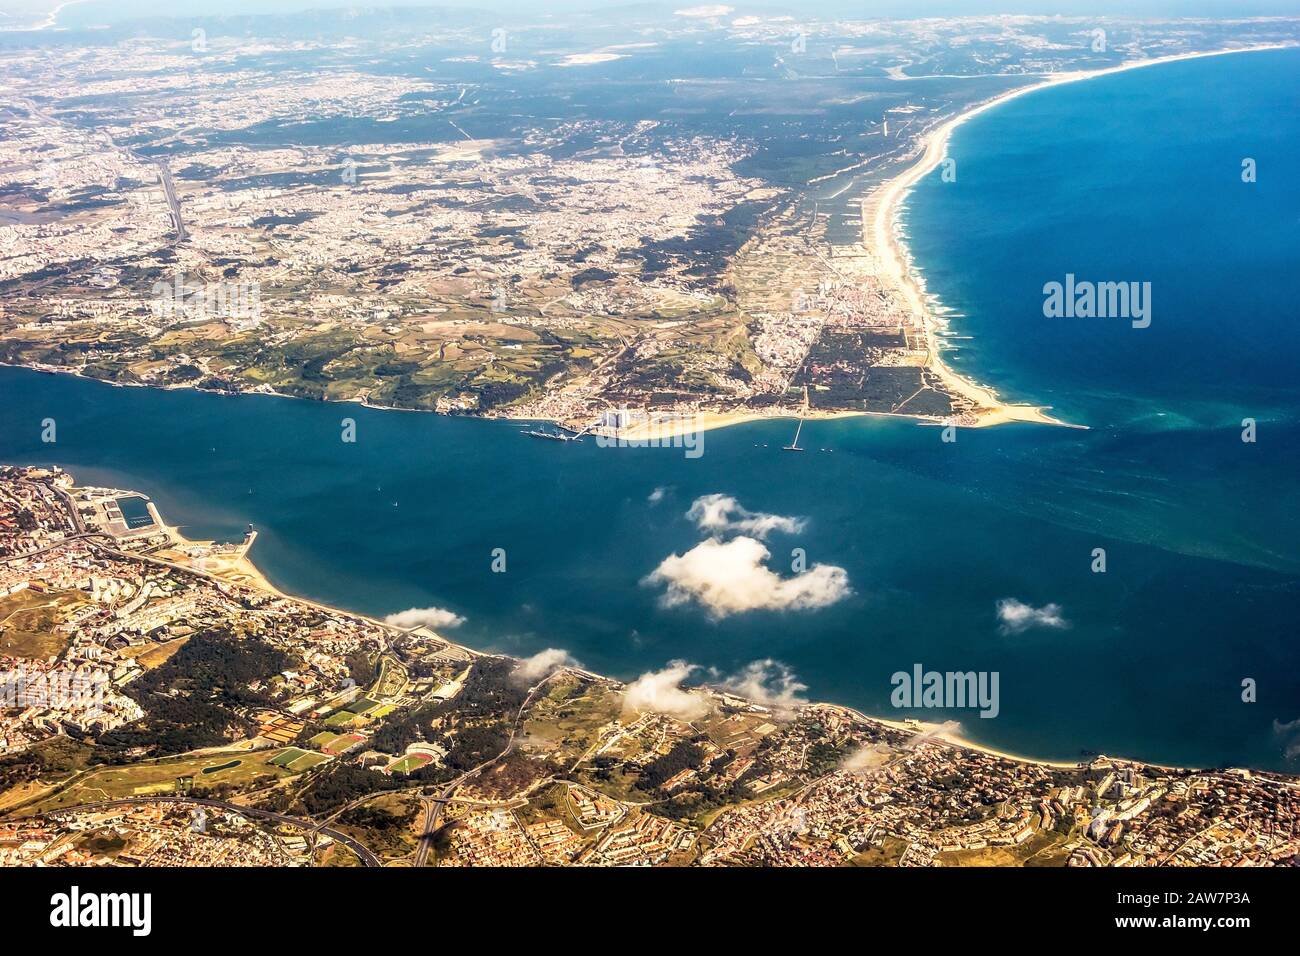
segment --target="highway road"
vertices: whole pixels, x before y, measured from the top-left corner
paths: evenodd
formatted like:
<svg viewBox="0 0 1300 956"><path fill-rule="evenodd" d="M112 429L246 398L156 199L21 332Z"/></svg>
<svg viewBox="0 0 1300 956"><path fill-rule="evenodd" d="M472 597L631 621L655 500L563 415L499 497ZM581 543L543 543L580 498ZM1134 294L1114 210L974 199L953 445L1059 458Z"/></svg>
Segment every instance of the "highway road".
<svg viewBox="0 0 1300 956"><path fill-rule="evenodd" d="M36 550L6 557L0 559L0 564L5 564L19 560L32 558L60 548L75 540L95 538L105 538L112 541L113 537L105 532L92 532L74 534Z"/></svg>
<svg viewBox="0 0 1300 956"><path fill-rule="evenodd" d="M147 157L137 156L141 160L153 163L159 171L161 183L170 209L177 235L177 242L184 241L187 237L179 202L174 186L169 168L165 159L155 160Z"/></svg>
<svg viewBox="0 0 1300 956"><path fill-rule="evenodd" d="M468 771L448 784L437 797L424 797L425 812L420 843L415 856L414 867L425 867L436 834L443 809L458 787L508 755L514 748L524 713L539 690L554 676L554 671L530 689L528 694L518 709L508 742L502 752Z"/></svg>
<svg viewBox="0 0 1300 956"><path fill-rule="evenodd" d="M157 159L143 155L131 149L114 143L107 135L103 134L106 139L116 147L140 162L155 166L159 172L160 182L165 194L177 235L177 242L185 241L187 235L181 215L180 206L166 159L162 158ZM32 115L50 124L61 125L76 129L75 125L59 119L40 109L30 99L22 99L17 102Z"/></svg>

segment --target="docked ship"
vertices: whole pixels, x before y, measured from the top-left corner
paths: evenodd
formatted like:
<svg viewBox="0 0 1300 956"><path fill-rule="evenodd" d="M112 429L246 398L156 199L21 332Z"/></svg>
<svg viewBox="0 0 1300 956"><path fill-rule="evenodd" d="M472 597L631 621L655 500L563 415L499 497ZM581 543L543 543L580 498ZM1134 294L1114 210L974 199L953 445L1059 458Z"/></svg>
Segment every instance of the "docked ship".
<svg viewBox="0 0 1300 956"><path fill-rule="evenodd" d="M558 430L554 431L541 428L537 428L523 431L522 434L532 437L557 441L570 442L577 442L582 440L581 433L575 434L568 434Z"/></svg>

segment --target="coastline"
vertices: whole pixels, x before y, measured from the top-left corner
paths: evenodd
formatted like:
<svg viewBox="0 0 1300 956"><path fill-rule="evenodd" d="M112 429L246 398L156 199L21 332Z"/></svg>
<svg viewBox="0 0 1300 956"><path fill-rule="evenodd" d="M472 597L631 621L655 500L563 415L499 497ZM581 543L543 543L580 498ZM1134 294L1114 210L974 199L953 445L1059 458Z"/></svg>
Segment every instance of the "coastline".
<svg viewBox="0 0 1300 956"><path fill-rule="evenodd" d="M243 397L256 396L322 404L355 405L376 411L431 415L472 421L514 423L538 423L573 430L565 420L513 414L455 414L426 409L383 405L370 402L361 397L319 399L285 393L266 386L237 391L209 389L187 384L162 385L143 382L120 382L86 375L80 368L0 361L0 368L10 368L50 375L64 375L111 387L127 389L148 389L173 392L188 391L225 397ZM801 415L791 411L740 410L685 412L664 410L656 421L621 431L617 437L632 441L668 439L760 421L795 420ZM914 415L841 409L837 410L811 410L801 416L809 420L826 420L852 417L875 416L909 420L924 424L929 422Z"/></svg>
<svg viewBox="0 0 1300 956"><path fill-rule="evenodd" d="M1053 86L1166 63L1238 53L1298 48L1300 43L1276 43L1188 53L1132 61L1099 70L1081 70L1039 75L1039 81L1010 90L950 117L918 140L919 159L861 199L863 247L880 255L883 274L902 295L909 310L920 320L928 353L925 364L951 392L972 402L973 420L958 422L962 427L983 427L1018 422L1086 429L1088 425L1066 422L1048 414L1050 407L1002 402L994 386L982 385L951 368L942 358L941 347L948 331L946 322L931 311L913 268L907 246L898 231L901 202L913 187L945 159L952 131L971 118L1015 98ZM695 412L664 410L654 422L639 423L610 437L635 442L667 440L753 422L797 419L824 420L865 416L905 419L921 425L943 425L949 422L932 416L855 409L797 410L785 407L778 409L718 409ZM0 367L24 368L48 374L63 373L117 387L174 390L192 389L222 395L255 395L359 405L376 410L432 413L485 421L540 422L571 430L573 422L512 413L458 414L372 403L364 394L348 398L314 398L286 393L264 384L234 391L200 388L189 383L166 385L143 382L120 382L85 375L82 369L37 363L27 364L0 361Z"/></svg>
<svg viewBox="0 0 1300 956"><path fill-rule="evenodd" d="M868 715L851 708L842 708L865 720L872 721L898 730L915 734L922 739L943 741L954 746L1017 762L1052 767L1056 769L1074 769L1086 765L1087 761L1063 761L1038 758L1008 752L975 742L962 735L959 725L921 721L910 723ZM1153 766L1162 766L1148 761L1131 760L1130 762ZM1112 758L1107 759L1127 760L1129 758ZM1185 768L1163 768L1174 770Z"/></svg>
<svg viewBox="0 0 1300 956"><path fill-rule="evenodd" d="M1296 48L1296 44L1266 44L1254 46L1179 54L1132 61L1100 70L1080 70L1047 75L1038 82L1015 88L978 104L944 122L920 139L920 159L868 195L862 202L863 245L880 256L882 273L902 294L909 310L922 321L929 355L926 364L954 392L971 400L977 406L975 428L1020 421L1079 428L1088 426L1068 423L1047 415L1048 407L1002 403L993 387L981 385L956 372L942 360L940 349L947 327L927 305L908 250L899 232L901 204L910 191L948 157L948 147L953 131L972 118L1016 98L1051 87L1157 65L1229 54Z"/></svg>
<svg viewBox="0 0 1300 956"><path fill-rule="evenodd" d="M366 615L325 604L281 591L268 580L248 555L254 541L248 540L225 571L214 571L183 564L188 570L226 582L265 591L275 597L300 603L333 613L354 617L383 628L404 633L423 632L472 658L491 656L512 657L474 649L447 638L444 634L423 626L407 631ZM1067 761L1046 759L1010 753L969 739L962 734L959 727L922 721L908 722L867 714L848 706L827 701L811 701L808 706L827 706L851 713L862 720L914 735L923 740L938 741L947 745L1021 763L1035 764L1060 769L1077 769L1086 765L1088 761ZM177 548L207 545L185 538L173 526L162 525L177 542ZM627 683L588 670L579 666L566 667L589 678L616 683L621 687ZM1153 766L1164 766L1148 761L1121 757L1113 759ZM1172 770L1194 769L1163 767Z"/></svg>
<svg viewBox="0 0 1300 956"><path fill-rule="evenodd" d="M942 424L937 420L905 413L841 409L796 411L788 409L773 411L748 409L738 410L686 412L662 411L656 420L623 430L610 439L633 442L667 440L756 422L795 421L801 417L810 422L862 417L875 417L910 421L920 425ZM320 404L357 405L375 411L432 415L471 421L519 424L536 422L575 431L565 420L508 414L491 415L442 413L434 410L381 405L369 402L362 398L332 398L318 399L281 392L268 387L260 387L239 391L208 389L186 384L162 385L140 382L118 382L86 375L78 368L0 361L0 367L53 375L67 375L85 381L116 388L180 392L189 391L229 398L256 396Z"/></svg>
<svg viewBox="0 0 1300 956"><path fill-rule="evenodd" d="M262 591L276 598L292 601L330 613L358 619L395 633L428 635L471 659L486 656L513 657L509 655L471 648L425 626L408 629L399 628L370 616L282 591L270 582L248 554L257 538L255 531L229 557L191 559L183 553L185 549L210 547L213 542L186 538L177 527L167 524L150 498L149 509L157 518L159 527L173 540L172 557L163 552L141 558L163 563L223 583ZM868 714L849 706L828 701L810 701L806 706L830 707L850 714L862 720L912 735L917 741L929 741L1002 759L1060 769L1077 769L1085 766L1093 759L1072 761L1047 759L1008 752L967 738L960 725L908 719L901 720ZM1138 758L1114 757L1098 753L1097 757L1161 768L1165 770L1195 772L1196 768L1173 767ZM589 678L626 686L626 682L595 673L578 665L566 668ZM707 684L692 690L712 694Z"/></svg>
<svg viewBox="0 0 1300 956"><path fill-rule="evenodd" d="M829 701L810 701L806 706L828 707L849 713L862 720L913 735L917 741L939 742L945 745L1019 763L1040 765L1063 770L1081 769L1097 758L1149 766L1172 772L1202 772L1210 768L1184 767L1162 764L1150 760L1103 754L1075 761L1050 759L1009 752L971 739L965 735L962 725L949 722L937 723L912 719L899 720L865 713L855 708ZM270 583L248 554L256 538L255 532L222 569L207 569L187 563L165 562L218 581L263 591L274 597L299 603L330 613L348 616L396 633L428 635L471 659L487 656L515 659L512 655L478 650L453 640L425 625L410 629L399 628L373 617L282 591ZM185 538L176 527L160 522L160 526L174 539L177 548L202 547L212 543ZM627 682L596 673L577 664L563 668L593 680L603 681L625 687ZM689 690L712 693L707 684ZM150 510L157 514L157 510L150 498ZM1269 774L1273 771L1250 771ZM848 416L865 413L849 412Z"/></svg>
<svg viewBox="0 0 1300 956"><path fill-rule="evenodd" d="M368 614L285 591L272 584L249 555L258 534L250 534L238 545L223 545L233 550L216 556L186 554L186 549L211 547L215 542L185 537L177 526L168 524L148 493L130 487L112 490L145 498L156 525L135 532L141 534L164 532L171 540L171 546L149 555L109 546L112 551L127 559L167 566L230 587L245 588L345 618L364 622L393 634L432 638L467 661L485 657L519 660L515 655L492 650L479 650L445 636L443 632L423 625L412 628L399 627ZM1225 765L1198 765L1166 764L1153 759L1112 753L1082 753L1076 758L1030 756L971 739L963 725L952 721L936 722L915 718L869 714L849 705L828 700L807 700L797 709L825 707L909 736L903 747L928 742L1010 761L1067 770L1083 769L1098 760L1149 767L1173 773L1203 773L1231 770L1278 779L1300 780L1280 770ZM597 673L577 663L563 668L589 680L603 681L618 688L627 688L629 681ZM717 698L717 690L707 682L684 689ZM770 710L768 706L727 690L724 696L739 697L756 706ZM65 471L79 489L74 472Z"/></svg>
<svg viewBox="0 0 1300 956"><path fill-rule="evenodd" d="M424 633L472 657L481 657L484 653L454 642L424 625L408 629L400 628L364 614L326 604L283 591L274 586L248 555L258 535L254 530L233 554L194 560L183 553L188 548L208 549L219 542L190 539L181 534L178 526L168 525L160 519L157 526L172 539L173 547L146 557L192 573L207 577L219 582L261 591L275 598L296 602L325 612L355 618L392 632L404 634ZM149 504L150 511L162 519L151 498Z"/></svg>
<svg viewBox="0 0 1300 956"><path fill-rule="evenodd" d="M128 559L161 564L226 585L260 591L274 598L291 601L329 613L362 621L394 634L413 634L427 636L464 655L467 660L488 656L516 659L512 655L475 649L453 640L425 625L409 628L398 627L371 616L283 591L270 582L249 554L258 536L254 530L229 553L196 557L186 553L190 549L209 549L220 544L209 540L191 539L182 534L178 526L168 524L152 499L143 491L122 488L113 490L143 496L156 523L153 527L140 529L138 534L166 533L172 546L150 554L142 554L111 548ZM912 719L899 720L867 714L852 707L828 701L810 701L803 706L832 708L852 715L859 719L911 735L918 741L930 741L999 758L1062 769L1076 769L1087 765L1087 760L1070 761L1046 759L1010 753L969 739L962 735L960 725L934 723ZM625 687L627 682L599 674L574 663L565 668L589 679L603 681ZM1119 757L1107 758L1152 766L1162 766L1145 760ZM714 695L708 683L687 690ZM64 471L77 487L75 473ZM728 696L740 696L728 690Z"/></svg>

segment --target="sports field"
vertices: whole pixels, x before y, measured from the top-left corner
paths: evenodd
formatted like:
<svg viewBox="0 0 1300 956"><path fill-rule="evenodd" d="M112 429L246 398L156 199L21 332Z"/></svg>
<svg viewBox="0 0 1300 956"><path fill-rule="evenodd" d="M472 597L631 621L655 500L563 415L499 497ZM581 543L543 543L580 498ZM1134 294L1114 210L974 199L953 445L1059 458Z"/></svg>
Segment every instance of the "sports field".
<svg viewBox="0 0 1300 956"><path fill-rule="evenodd" d="M282 751L269 762L275 766L283 768L295 773L300 773L331 759L328 755L303 750L293 746Z"/></svg>
<svg viewBox="0 0 1300 956"><path fill-rule="evenodd" d="M365 741L365 736L355 733L344 733L322 732L309 739L308 743L323 753L335 756L348 750Z"/></svg>
<svg viewBox="0 0 1300 956"><path fill-rule="evenodd" d="M392 773L409 773L432 762L432 757L425 754L410 754L389 765L387 769Z"/></svg>

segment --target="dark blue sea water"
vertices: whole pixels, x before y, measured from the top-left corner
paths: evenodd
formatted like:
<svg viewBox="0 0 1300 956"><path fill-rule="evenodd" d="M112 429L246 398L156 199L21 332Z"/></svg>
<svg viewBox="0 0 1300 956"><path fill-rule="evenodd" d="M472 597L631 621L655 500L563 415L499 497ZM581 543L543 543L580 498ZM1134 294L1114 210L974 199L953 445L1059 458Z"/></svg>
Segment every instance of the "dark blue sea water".
<svg viewBox="0 0 1300 956"><path fill-rule="evenodd" d="M1024 425L960 432L956 444L941 443L939 430L891 420L852 419L806 424L803 455L782 453L794 423L764 423L709 433L698 460L671 449L612 449L525 439L514 425L276 399L116 388L63 376L0 368L0 461L60 462L82 479L140 489L193 536L238 537L250 520L262 532L252 555L278 587L373 615L437 605L467 618L451 635L471 645L521 654L561 646L593 669L626 679L679 658L728 674L759 658L783 661L808 685L807 695L894 717L957 718L973 738L1039 757L1076 758L1084 748L1171 763L1295 769L1281 725L1300 717L1300 654L1295 611L1300 585L1296 363L1296 186L1280 182L1300 144L1294 97L1300 55L1248 54L1139 71L1023 97L964 126L955 139L959 183L924 182L906 220L931 290L958 312L959 365L1020 399L1051 404L1090 431ZM804 530L768 537L771 570L788 576L792 549L846 570L853 594L823 610L753 611L716 620L694 605L666 609L642 579L669 555L686 553L705 537L684 515L697 496L731 494L750 510L807 518ZM1041 284L1068 271L1098 279L1148 279L1155 284L1151 328L1088 327L1041 317ZM999 671L1001 713L894 711L889 676L919 663L928 669ZM1068 627L1004 631L995 604L1010 597L1039 608L1056 603ZM1240 185L1238 152L1257 157L1261 182ZM1240 417L1258 417L1258 442L1240 442ZM41 444L41 419L58 421L58 443ZM357 419L357 443L340 442L341 418ZM1258 681L1258 703L1241 702L1242 679ZM491 572L494 548L506 549L507 572ZM1091 572L1095 548L1107 551L1107 573Z"/></svg>
<svg viewBox="0 0 1300 956"><path fill-rule="evenodd" d="M958 171L952 183L930 175L912 194L906 219L911 249L932 293L967 318L954 322L954 331L968 336L954 362L1017 400L1054 405L1066 418L1102 427L1174 428L1238 424L1242 416L1294 420L1300 324L1295 321L1300 283L1300 178L1292 174L1300 140L1300 49L1228 55L1160 65L1032 93L979 115L955 130L949 149ZM1140 330L1121 320L1044 318L1042 286L1071 272L1081 279L1150 281L1153 295L1152 325ZM1255 160L1256 182L1242 182L1242 162Z"/></svg>

